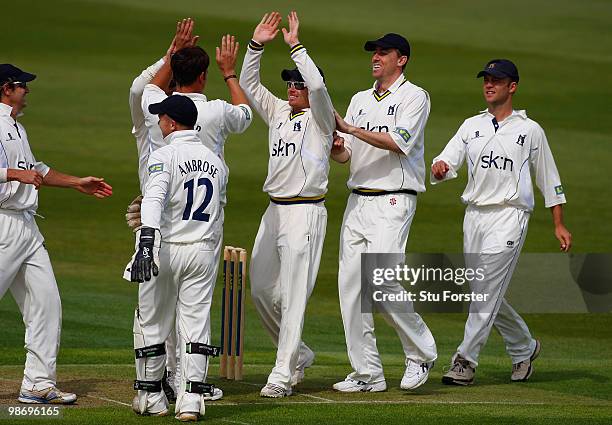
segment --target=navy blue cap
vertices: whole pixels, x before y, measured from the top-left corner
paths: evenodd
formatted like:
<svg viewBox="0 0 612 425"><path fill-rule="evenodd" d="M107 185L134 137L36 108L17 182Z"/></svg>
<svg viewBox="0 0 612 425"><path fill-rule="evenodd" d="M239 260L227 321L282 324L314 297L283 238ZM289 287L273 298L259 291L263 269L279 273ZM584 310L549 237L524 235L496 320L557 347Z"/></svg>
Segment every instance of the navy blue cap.
<svg viewBox="0 0 612 425"><path fill-rule="evenodd" d="M501 78L510 78L512 81L517 82L519 81L519 75L518 70L514 63L507 59L493 59L486 64L484 69L477 74L477 79L485 75L490 75L494 77Z"/></svg>
<svg viewBox="0 0 612 425"><path fill-rule="evenodd" d="M284 69L281 73L281 77L283 81L289 81L304 82L304 80L301 74L297 68L293 68L295 69ZM322 69L317 66L317 70L318 69L320 74L323 78L325 81L325 77L323 72Z"/></svg>
<svg viewBox="0 0 612 425"><path fill-rule="evenodd" d="M185 126L193 128L197 120L198 112L194 102L189 97L181 95L173 95L168 97L159 103L149 105L148 109L150 113L158 115L164 114L167 115L175 121Z"/></svg>
<svg viewBox="0 0 612 425"><path fill-rule="evenodd" d="M410 45L407 39L400 35L395 33L389 33L376 40L367 41L364 46L365 51L375 51L377 47L385 49L394 48L399 50L401 54L410 57Z"/></svg>
<svg viewBox="0 0 612 425"><path fill-rule="evenodd" d="M29 82L35 79L36 75L22 71L22 70L11 64L0 64L0 84L3 84L7 82Z"/></svg>

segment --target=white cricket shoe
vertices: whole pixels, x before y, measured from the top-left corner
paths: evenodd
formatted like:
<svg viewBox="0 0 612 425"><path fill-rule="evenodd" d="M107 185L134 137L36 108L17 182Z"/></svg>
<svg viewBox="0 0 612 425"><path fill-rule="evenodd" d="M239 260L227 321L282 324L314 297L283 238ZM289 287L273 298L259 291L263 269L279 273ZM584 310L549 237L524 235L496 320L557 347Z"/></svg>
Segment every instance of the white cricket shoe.
<svg viewBox="0 0 612 425"><path fill-rule="evenodd" d="M426 362L421 363L413 361L414 360L407 359L407 365L405 372L401 381L400 388L406 390L410 390L415 389L421 386L427 381L430 369L434 366L434 362L424 363Z"/></svg>
<svg viewBox="0 0 612 425"><path fill-rule="evenodd" d="M337 391L344 392L379 392L386 391L387 387L386 385L386 381L382 381L374 383L367 383L363 381L354 380L354 379L348 377L343 381L338 382L333 385L333 389Z"/></svg>
<svg viewBox="0 0 612 425"><path fill-rule="evenodd" d="M539 340L536 340L536 346L533 353L529 359L518 363L517 364L513 364L513 368L511 378L513 382L522 382L526 381L530 378L533 373L534 369L532 363L539 355L541 350L541 344Z"/></svg>
<svg viewBox="0 0 612 425"><path fill-rule="evenodd" d="M302 382L304 378L305 374L305 369L311 367L314 362L315 356L314 352L311 351L309 356L306 358L302 364L297 365L296 369L291 378L291 386L295 386Z"/></svg>
<svg viewBox="0 0 612 425"><path fill-rule="evenodd" d="M280 398L292 395L292 389L287 390L283 387L272 383L267 383L260 392L260 397L275 398Z"/></svg>
<svg viewBox="0 0 612 425"><path fill-rule="evenodd" d="M175 418L182 422L187 422L194 421L192 422L198 421L199 417L199 413L197 412L183 412L175 414Z"/></svg>
<svg viewBox="0 0 612 425"><path fill-rule="evenodd" d="M45 389L40 390L21 388L18 401L22 403L35 404L71 404L77 401L77 394L59 391L54 385Z"/></svg>
<svg viewBox="0 0 612 425"><path fill-rule="evenodd" d="M223 398L224 393L223 392L220 388L214 387L213 386L213 391L211 395L211 393L207 393L203 394L203 400L208 401L214 401Z"/></svg>

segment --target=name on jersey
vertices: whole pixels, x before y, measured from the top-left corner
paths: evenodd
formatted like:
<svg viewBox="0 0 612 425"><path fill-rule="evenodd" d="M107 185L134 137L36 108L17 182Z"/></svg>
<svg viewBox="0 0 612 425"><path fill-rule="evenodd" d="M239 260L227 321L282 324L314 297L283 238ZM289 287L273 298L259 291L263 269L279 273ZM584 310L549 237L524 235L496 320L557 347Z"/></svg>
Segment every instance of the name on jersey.
<svg viewBox="0 0 612 425"><path fill-rule="evenodd" d="M182 176L193 172L208 173L211 177L215 178L218 172L218 168L215 165L211 164L207 161L193 159L191 160L184 161L182 165L181 164L177 165Z"/></svg>
<svg viewBox="0 0 612 425"><path fill-rule="evenodd" d="M385 125L376 125L370 126L370 122L366 122L366 127L360 127L363 129L368 131L377 132L384 132L388 133L389 131L389 127Z"/></svg>
<svg viewBox="0 0 612 425"><path fill-rule="evenodd" d="M273 144L272 151L272 157L286 157L295 154L296 148L295 143L289 142L285 142L281 139L279 139L278 142Z"/></svg>
<svg viewBox="0 0 612 425"><path fill-rule="evenodd" d="M481 156L481 168L486 169L493 168L501 170L508 170L513 171L513 160L499 155L495 155L493 151L490 151L490 154Z"/></svg>

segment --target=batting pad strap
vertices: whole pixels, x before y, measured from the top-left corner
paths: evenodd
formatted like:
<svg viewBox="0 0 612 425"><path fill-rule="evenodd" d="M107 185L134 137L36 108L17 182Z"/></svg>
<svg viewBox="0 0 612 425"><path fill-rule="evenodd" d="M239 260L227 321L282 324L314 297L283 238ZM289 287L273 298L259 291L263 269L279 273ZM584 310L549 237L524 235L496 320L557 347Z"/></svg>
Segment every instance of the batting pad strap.
<svg viewBox="0 0 612 425"><path fill-rule="evenodd" d="M164 342L160 344L157 344L145 347L135 349L135 355L137 359L141 358L145 358L161 356L166 354L165 346Z"/></svg>
<svg viewBox="0 0 612 425"><path fill-rule="evenodd" d="M140 390L150 392L161 392L162 390L162 380L154 381L147 381L135 380L134 383L134 390Z"/></svg>
<svg viewBox="0 0 612 425"><path fill-rule="evenodd" d="M186 353L191 354L199 354L207 356L218 357L221 351L221 347L219 347L202 343L192 342L188 342L186 345Z"/></svg>
<svg viewBox="0 0 612 425"><path fill-rule="evenodd" d="M208 383L191 381L186 381L186 392L192 393L203 394L213 394L214 389L213 385Z"/></svg>

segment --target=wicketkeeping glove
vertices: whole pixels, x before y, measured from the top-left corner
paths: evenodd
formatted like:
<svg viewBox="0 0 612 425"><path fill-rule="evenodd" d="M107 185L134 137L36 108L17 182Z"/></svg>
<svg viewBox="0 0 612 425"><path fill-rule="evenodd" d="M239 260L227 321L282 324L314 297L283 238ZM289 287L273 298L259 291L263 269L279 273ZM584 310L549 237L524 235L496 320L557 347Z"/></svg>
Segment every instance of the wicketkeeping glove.
<svg viewBox="0 0 612 425"><path fill-rule="evenodd" d="M153 254L155 235L155 229L148 227L142 227L140 230L140 236L139 247L131 268L131 281L140 283L151 280L151 273L155 276L157 276L159 271L157 266L154 261Z"/></svg>
<svg viewBox="0 0 612 425"><path fill-rule="evenodd" d="M130 204L127 209L127 213L125 215L126 221L128 226L135 232L141 227L141 205L143 197L144 196L140 195L134 199Z"/></svg>

